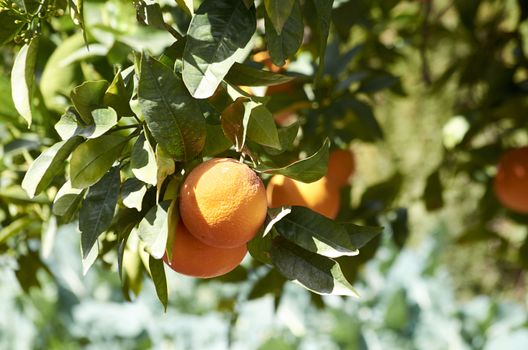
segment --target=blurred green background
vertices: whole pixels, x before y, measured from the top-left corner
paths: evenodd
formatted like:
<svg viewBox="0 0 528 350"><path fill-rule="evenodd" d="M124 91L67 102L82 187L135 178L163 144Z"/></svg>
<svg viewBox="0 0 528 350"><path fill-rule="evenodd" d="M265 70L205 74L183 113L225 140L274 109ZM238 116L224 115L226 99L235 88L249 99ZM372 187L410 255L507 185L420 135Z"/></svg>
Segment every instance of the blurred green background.
<svg viewBox="0 0 528 350"><path fill-rule="evenodd" d="M249 256L244 263L248 277L243 282L235 276L203 282L167 271L170 295L166 314L156 298L154 286L140 273L132 289L142 285L143 291L130 302L125 300L111 251L83 277L75 222L60 226L50 218L41 225L34 222L49 216L49 208L26 198L17 184L32 158L30 151L49 143L50 126L42 122L48 116L39 114L34 128L28 130L12 106L9 83L9 69L13 60L12 47L2 47L0 75L1 199L0 220L23 213L30 216L23 229L36 231L22 244L5 230L9 223L2 222L0 266L0 349L8 349L364 349L528 349L528 299L525 269L528 264L527 216L509 212L499 205L489 190L497 159L504 149L528 144L528 6L524 0L353 1L334 1L333 24L327 51L327 63L358 46L360 54L347 62L350 75L333 77L366 100L377 125L361 125L364 137L349 137L358 165L350 190L350 208L359 207L367 190L385 181L396 191L376 220L385 227L378 250L360 268L354 285L361 295L359 299L312 295L293 283L286 283L281 296L254 292L255 286L269 271L266 266L252 266ZM89 52L82 49L81 39L72 59L80 62L80 71L71 73L93 78L100 74L93 69L98 60L118 61L129 48L160 53L172 41L168 33L137 26L134 7L126 1L87 1L86 25L98 46ZM52 29L73 33L76 29L67 15L53 20ZM289 70L305 71L305 52L292 61ZM46 44L51 51L66 38L55 35ZM138 261L128 261L131 277ZM379 127L384 137L369 137ZM174 19L183 16L179 11L169 9ZM396 187L393 174L402 174ZM160 1L163 6L175 6L171 1ZM58 111L67 102L57 100ZM380 197L392 196L381 190ZM30 260L19 259L20 252Z"/></svg>

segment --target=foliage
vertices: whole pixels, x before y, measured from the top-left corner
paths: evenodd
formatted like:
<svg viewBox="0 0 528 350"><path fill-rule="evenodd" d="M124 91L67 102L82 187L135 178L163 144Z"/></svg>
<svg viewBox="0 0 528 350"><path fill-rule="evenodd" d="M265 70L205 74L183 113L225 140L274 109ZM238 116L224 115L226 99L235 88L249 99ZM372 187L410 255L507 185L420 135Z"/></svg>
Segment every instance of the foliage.
<svg viewBox="0 0 528 350"><path fill-rule="evenodd" d="M325 174L329 150L350 143L353 138L379 139L382 135L367 99L369 91L349 89L342 85L356 69L346 67L358 49L345 53L341 62L331 61L341 45L337 36L327 51L333 1L293 1L283 10L278 3L235 0L204 0L193 6L188 2L170 4L165 2L108 0L104 2L96 1L42 2L37 10L25 3L2 4L2 15L29 14L23 25L5 29L5 70L11 70L11 80L2 85L13 99L2 118L16 121L4 143L20 143L34 131L38 142L15 157L20 169L5 164L6 174L15 171L1 190L13 188L24 201L16 205L10 197L3 196L2 249L19 260L19 282L28 288L38 284L37 274L47 266L38 259L32 264L26 263L41 251L45 242L52 246L57 226L77 221L84 274L98 260L118 271L126 298L139 294L143 274L151 275L162 302L166 304L167 287L160 260L170 247L172 218L177 217L177 189L189 170L208 157L240 157L266 180L272 174L282 174L304 182L314 182ZM268 234L261 232L249 246L255 265L275 265L284 276L319 294L355 295L351 271L359 268L362 260L335 260L350 255L381 232L377 216L390 208L388 199L377 197L384 205L356 215L345 201L339 222L326 220L310 210L294 207L286 217L290 225L276 223ZM256 54L267 50L274 65L298 64L298 68L270 71L253 59ZM354 124L365 131L354 135L345 120L324 120L339 107L338 118L350 120L352 112L361 116ZM285 110L295 111L298 122L284 127L272 116ZM241 84L257 89L268 86L268 95L247 93ZM131 276L129 264L141 263ZM137 236L140 243L130 246ZM63 15L68 8L72 16ZM261 20L265 28L256 26Z"/></svg>

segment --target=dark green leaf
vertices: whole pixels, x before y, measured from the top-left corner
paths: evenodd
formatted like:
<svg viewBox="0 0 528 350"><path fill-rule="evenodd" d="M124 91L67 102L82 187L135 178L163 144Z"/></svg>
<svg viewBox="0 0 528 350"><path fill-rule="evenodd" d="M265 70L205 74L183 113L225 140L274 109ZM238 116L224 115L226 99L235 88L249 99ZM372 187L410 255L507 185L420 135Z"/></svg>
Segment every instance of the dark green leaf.
<svg viewBox="0 0 528 350"><path fill-rule="evenodd" d="M0 23L2 23L2 26L0 26L0 45L2 46L13 39L18 33L23 26L23 23L17 23L14 21L18 18L14 16L14 15L7 11L2 11L0 14Z"/></svg>
<svg viewBox="0 0 528 350"><path fill-rule="evenodd" d="M267 86L276 85L288 82L296 78L294 77L255 68L250 66L238 63L234 63L224 79L229 83L233 85L248 86Z"/></svg>
<svg viewBox="0 0 528 350"><path fill-rule="evenodd" d="M117 115L114 109L109 107L107 108L102 108L96 109L91 112L92 123L87 125L83 123L79 123L78 118L75 112L72 108L68 109L65 114L61 116L60 120L55 125L55 129L62 139L66 140L76 135L82 136L86 138L97 138L105 133L117 124Z"/></svg>
<svg viewBox="0 0 528 350"><path fill-rule="evenodd" d="M324 56L326 48L328 36L330 28L331 14L332 12L333 0L309 0L313 2L316 12L317 23L317 27L319 42L319 60L318 75L322 74L324 67Z"/></svg>
<svg viewBox="0 0 528 350"><path fill-rule="evenodd" d="M427 211L433 211L442 208L444 204L443 195L443 187L440 179L440 175L438 169L429 175L426 184L423 195Z"/></svg>
<svg viewBox="0 0 528 350"><path fill-rule="evenodd" d="M267 12L268 17L270 18L273 25L274 30L280 35L286 22L291 17L290 15L294 6L294 4L298 1L294 0L264 0L264 4ZM292 15L295 16L295 14Z"/></svg>
<svg viewBox="0 0 528 350"><path fill-rule="evenodd" d="M168 304L168 293L166 277L164 267L163 261L159 259L156 259L150 255L149 260L149 267L152 279L154 283L157 295L160 301L164 307L165 312Z"/></svg>
<svg viewBox="0 0 528 350"><path fill-rule="evenodd" d="M109 170L114 162L120 155L122 150L127 142L126 138L116 135L105 135L98 138L86 141L73 152L70 162L70 180L74 188L85 188L94 184Z"/></svg>
<svg viewBox="0 0 528 350"><path fill-rule="evenodd" d="M29 127L32 122L32 106L33 88L35 77L35 67L37 58L38 46L38 39L32 39L30 43L23 46L18 53L13 64L11 75L11 84L12 96L15 108L26 121Z"/></svg>
<svg viewBox="0 0 528 350"><path fill-rule="evenodd" d="M113 218L118 199L120 187L120 176L119 167L114 167L102 177L100 181L90 187L80 209L79 218L79 229L81 232L81 246L83 259L87 258L94 245L97 241L99 235L109 228Z"/></svg>
<svg viewBox="0 0 528 350"><path fill-rule="evenodd" d="M205 121L197 101L192 98L185 88L182 81L172 70L151 57L144 55L141 61L141 70L138 91L139 103L150 131L161 147L170 155L179 160L190 160L200 153L204 145L206 136Z"/></svg>
<svg viewBox="0 0 528 350"><path fill-rule="evenodd" d="M257 171L271 174L279 174L284 175L293 179L308 183L316 181L326 174L328 161L330 140L326 139L323 145L316 153L311 156L293 163L283 168L272 168L261 166L255 170Z"/></svg>
<svg viewBox="0 0 528 350"><path fill-rule="evenodd" d="M256 299L264 296L269 293L276 295L276 296L281 294L286 280L277 270L272 268L254 284L248 296L248 300Z"/></svg>
<svg viewBox="0 0 528 350"><path fill-rule="evenodd" d="M281 236L291 241L301 247L309 251L332 258L342 256L353 256L359 254L358 249L368 242L371 239L382 232L382 227L365 227L359 226L349 223L338 223L312 211L312 210L302 207L292 207L291 212L275 224L275 227Z"/></svg>
<svg viewBox="0 0 528 350"><path fill-rule="evenodd" d="M256 17L254 5L248 8L242 0L205 0L197 10L190 24L187 34L187 40L183 57L183 79L192 96L196 98L207 98L212 96L218 86L233 64L243 58L244 49L250 40L256 29Z"/></svg>
<svg viewBox="0 0 528 350"><path fill-rule="evenodd" d="M272 61L275 65L280 66L285 64L286 59L293 57L302 44L304 32L304 27L301 9L299 1L295 0L292 5L291 15L288 17L281 32L277 31L273 22L273 18L265 16L266 35L267 45Z"/></svg>
<svg viewBox="0 0 528 350"><path fill-rule="evenodd" d="M318 294L345 295L358 297L357 293L350 283L344 277L339 265L335 260L309 252L295 245L284 239L274 239L271 254L273 262L276 267L283 276L290 280L296 281L304 287Z"/></svg>
<svg viewBox="0 0 528 350"><path fill-rule="evenodd" d="M270 252L272 243L272 234L268 234L264 237L260 232L247 244L248 250L251 256L255 259L263 263L268 264L272 264Z"/></svg>
<svg viewBox="0 0 528 350"><path fill-rule="evenodd" d="M75 137L65 141L60 141L42 153L31 165L26 173L22 182L22 186L31 198L48 187L51 182L56 175L65 168L65 163L68 157L83 140L81 137Z"/></svg>
<svg viewBox="0 0 528 350"><path fill-rule="evenodd" d="M299 130L299 121L292 124L282 128L278 129L278 133L280 144L281 145L279 150L268 147L265 147L266 152L272 155L277 155L287 151L291 150L293 146L293 143L295 140Z"/></svg>
<svg viewBox="0 0 528 350"><path fill-rule="evenodd" d="M207 134L205 144L202 152L204 156L214 156L227 150L233 145L230 140L226 138L222 129L221 125L215 124L206 124L206 132Z"/></svg>
<svg viewBox="0 0 528 350"><path fill-rule="evenodd" d="M85 124L93 124L94 122L92 118L92 111L101 107L103 107L103 99L108 86L108 82L104 80L100 80L98 81L87 81L76 87L71 91L70 97L75 107Z"/></svg>
<svg viewBox="0 0 528 350"><path fill-rule="evenodd" d="M153 257L157 259L161 259L165 252L166 245L168 234L168 211L171 201L164 201L154 207L152 207L140 223L137 232L138 236L145 244L145 250Z"/></svg>

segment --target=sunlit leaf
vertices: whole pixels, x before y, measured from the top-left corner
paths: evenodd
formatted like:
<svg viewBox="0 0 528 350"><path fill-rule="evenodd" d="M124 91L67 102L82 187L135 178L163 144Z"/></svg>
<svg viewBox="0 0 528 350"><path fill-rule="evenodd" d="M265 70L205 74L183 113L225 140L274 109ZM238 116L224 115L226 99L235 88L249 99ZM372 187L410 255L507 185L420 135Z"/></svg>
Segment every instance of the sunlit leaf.
<svg viewBox="0 0 528 350"><path fill-rule="evenodd" d="M218 86L233 64L242 58L241 55L256 29L256 17L254 5L248 8L242 0L205 0L194 14L187 33L187 40L183 56L183 79L192 96L196 98L207 98L212 96Z"/></svg>
<svg viewBox="0 0 528 350"><path fill-rule="evenodd" d="M18 53L13 64L11 75L11 84L12 96L15 107L20 114L26 121L29 127L32 122L33 88L35 77L35 67L37 58L38 46L38 39L32 39L30 43L23 46Z"/></svg>
<svg viewBox="0 0 528 350"><path fill-rule="evenodd" d="M66 160L83 140L81 137L75 137L65 141L60 141L42 153L31 165L26 173L22 182L22 186L31 198L38 194L45 189L46 189L56 175L60 172L64 170Z"/></svg>

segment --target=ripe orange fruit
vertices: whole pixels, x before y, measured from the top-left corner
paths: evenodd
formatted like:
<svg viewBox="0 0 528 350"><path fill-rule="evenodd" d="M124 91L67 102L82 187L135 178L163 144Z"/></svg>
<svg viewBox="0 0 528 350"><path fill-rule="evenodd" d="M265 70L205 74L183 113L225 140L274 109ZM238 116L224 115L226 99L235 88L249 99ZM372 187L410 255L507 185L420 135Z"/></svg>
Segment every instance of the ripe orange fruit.
<svg viewBox="0 0 528 350"><path fill-rule="evenodd" d="M237 247L246 243L253 238L265 220L267 206L265 188L260 178L246 165L229 158L216 158L205 162L193 169L183 183L180 195L180 215L189 232L204 243L215 247L226 248Z"/></svg>
<svg viewBox="0 0 528 350"><path fill-rule="evenodd" d="M190 234L180 219L177 226L175 237L172 249L172 260L168 261L167 255L164 256L164 261L175 271L190 276L202 278L210 278L220 276L229 272L238 266L248 251L245 245L234 248L219 248L210 246L205 244Z"/></svg>
<svg viewBox="0 0 528 350"><path fill-rule="evenodd" d="M494 191L499 201L506 207L514 211L521 213L528 213L528 147L523 147L505 152L500 159L496 176L494 180Z"/></svg>
<svg viewBox="0 0 528 350"><path fill-rule="evenodd" d="M282 175L276 175L271 178L267 188L268 205L272 208L288 205L297 206L304 206L327 217L332 219L336 217L339 209L339 203L340 197L338 189L330 183L326 176L312 183L305 183L291 179Z"/></svg>
<svg viewBox="0 0 528 350"><path fill-rule="evenodd" d="M284 71L288 66L288 62L287 60L283 67L277 66L273 64L270 56L268 51L261 51L253 55L253 61L261 63L265 65L271 72L275 72L276 73Z"/></svg>
<svg viewBox="0 0 528 350"><path fill-rule="evenodd" d="M349 150L338 149L331 152L328 164L327 177L335 186L340 187L344 186L348 183L350 178L355 170L355 159L353 153Z"/></svg>

